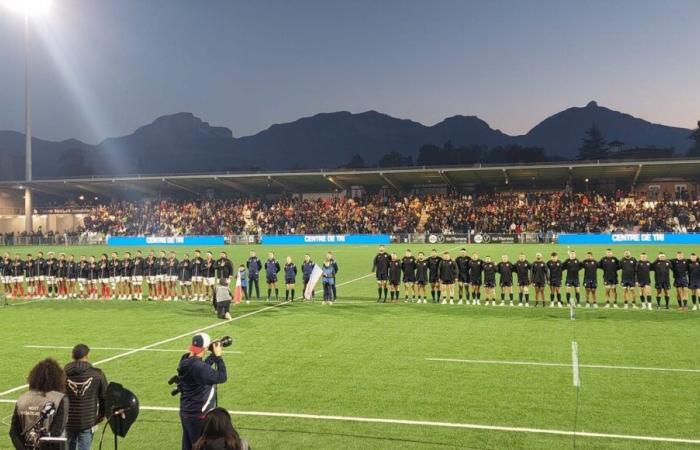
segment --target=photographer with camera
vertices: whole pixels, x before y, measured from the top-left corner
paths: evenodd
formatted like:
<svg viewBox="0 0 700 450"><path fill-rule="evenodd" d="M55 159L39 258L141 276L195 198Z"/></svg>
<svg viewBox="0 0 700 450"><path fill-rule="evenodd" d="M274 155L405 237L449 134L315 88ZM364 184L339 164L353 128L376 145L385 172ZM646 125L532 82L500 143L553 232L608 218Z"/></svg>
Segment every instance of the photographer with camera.
<svg viewBox="0 0 700 450"><path fill-rule="evenodd" d="M63 370L55 360L47 358L33 367L29 374L28 379L29 390L18 399L13 413L10 434L15 450L40 449L40 439L47 437L61 437L64 432L68 418L68 399L65 394L66 376Z"/></svg>
<svg viewBox="0 0 700 450"><path fill-rule="evenodd" d="M222 355L224 346L231 345L231 339L227 337L213 342L207 333L199 333L192 338L192 343L189 348L189 352L183 355L178 366L176 382L180 393L180 415L183 432L182 443L182 450L191 450L194 444L199 438L203 429L207 413L217 406L216 391L216 385L227 381L227 371ZM210 350L210 355L204 359L206 350Z"/></svg>
<svg viewBox="0 0 700 450"><path fill-rule="evenodd" d="M230 308L232 300L232 295L229 288L229 284L227 280L223 278L221 278L214 292L213 301L213 305L218 318L229 320L231 319Z"/></svg>

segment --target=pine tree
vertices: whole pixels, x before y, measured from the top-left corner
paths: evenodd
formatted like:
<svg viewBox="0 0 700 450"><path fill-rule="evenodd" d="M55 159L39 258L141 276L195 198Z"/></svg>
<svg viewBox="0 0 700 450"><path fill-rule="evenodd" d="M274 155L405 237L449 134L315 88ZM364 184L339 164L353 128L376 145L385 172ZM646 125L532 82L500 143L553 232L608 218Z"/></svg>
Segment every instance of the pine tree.
<svg viewBox="0 0 700 450"><path fill-rule="evenodd" d="M586 132L582 141L582 145L579 149L579 159L584 160L593 160L606 159L609 155L609 149L606 144L606 141L602 133L594 122Z"/></svg>

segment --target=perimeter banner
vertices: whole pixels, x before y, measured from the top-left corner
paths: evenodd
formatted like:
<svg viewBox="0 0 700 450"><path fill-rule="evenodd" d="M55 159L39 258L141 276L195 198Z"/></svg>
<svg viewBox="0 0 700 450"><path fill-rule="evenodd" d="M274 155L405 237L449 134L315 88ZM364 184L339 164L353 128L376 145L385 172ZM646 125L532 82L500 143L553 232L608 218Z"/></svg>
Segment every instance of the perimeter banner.
<svg viewBox="0 0 700 450"><path fill-rule="evenodd" d="M599 244L603 245L626 244L700 244L700 234L660 233L615 233L611 234L560 234L558 238L559 244Z"/></svg>
<svg viewBox="0 0 700 450"><path fill-rule="evenodd" d="M220 246L225 244L224 236L150 236L146 237L128 236L107 236L106 241L108 246Z"/></svg>
<svg viewBox="0 0 700 450"><path fill-rule="evenodd" d="M289 245L304 244L308 245L321 244L326 245L331 244L336 245L341 244L390 244L390 235L348 234L346 235L262 235L260 241L262 245Z"/></svg>

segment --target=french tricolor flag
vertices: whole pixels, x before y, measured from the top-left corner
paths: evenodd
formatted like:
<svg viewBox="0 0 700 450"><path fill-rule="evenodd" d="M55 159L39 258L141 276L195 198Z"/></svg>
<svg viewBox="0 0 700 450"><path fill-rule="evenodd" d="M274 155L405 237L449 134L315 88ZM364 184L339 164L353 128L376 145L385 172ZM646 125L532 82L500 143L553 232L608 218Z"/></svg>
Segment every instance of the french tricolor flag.
<svg viewBox="0 0 700 450"><path fill-rule="evenodd" d="M235 286L234 295L233 301L234 299L234 304L238 304L241 302L243 294L242 293L242 286L241 273L237 272L236 282Z"/></svg>
<svg viewBox="0 0 700 450"><path fill-rule="evenodd" d="M304 298L307 300L311 299L312 294L316 285L321 278L323 274L321 267L317 264L315 264L306 287L304 294Z"/></svg>

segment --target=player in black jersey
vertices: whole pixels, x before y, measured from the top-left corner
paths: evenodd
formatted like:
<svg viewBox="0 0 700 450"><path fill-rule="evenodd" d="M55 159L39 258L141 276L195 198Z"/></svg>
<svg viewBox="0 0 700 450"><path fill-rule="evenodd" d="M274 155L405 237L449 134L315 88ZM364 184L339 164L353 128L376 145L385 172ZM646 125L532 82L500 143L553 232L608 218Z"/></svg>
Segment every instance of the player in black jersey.
<svg viewBox="0 0 700 450"><path fill-rule="evenodd" d="M665 308L669 310L670 298L669 292L670 290L670 273L672 269L672 263L666 259L665 253L661 252L657 255L657 259L652 264L652 269L655 275L656 301L658 310L660 307L661 296L663 292L665 303Z"/></svg>
<svg viewBox="0 0 700 450"><path fill-rule="evenodd" d="M467 254L466 248L461 248L459 256L454 260L457 266L458 272L457 283L458 281L458 297L459 299L458 304L462 304L463 294L466 300L466 304L470 304L469 281L469 261L471 260Z"/></svg>
<svg viewBox="0 0 700 450"><path fill-rule="evenodd" d="M519 301L518 306L523 306L523 297L525 300L524 306L529 307L529 296L530 274L530 263L528 262L524 253L519 253L518 260L515 264L515 268L518 278L518 299Z"/></svg>
<svg viewBox="0 0 700 450"><path fill-rule="evenodd" d="M606 309L610 307L610 301L613 300L613 306L617 309L617 292L616 288L618 281L619 260L613 256L613 253L611 249L606 249L606 256L600 260L599 265L603 273L603 280L605 288Z"/></svg>
<svg viewBox="0 0 700 450"><path fill-rule="evenodd" d="M398 303L400 298L400 290L399 288L401 280L401 261L399 261L398 256L395 252L391 252L391 257L388 268L388 278L390 298L392 303Z"/></svg>
<svg viewBox="0 0 700 450"><path fill-rule="evenodd" d="M571 300L571 294L573 289L575 296L576 306L580 305L580 284L579 273L582 268L582 262L578 259L575 251L569 251L569 257L563 262L563 268L566 273L566 278L565 282L566 288L566 300L568 305L572 305Z"/></svg>
<svg viewBox="0 0 700 450"><path fill-rule="evenodd" d="M632 307L636 310L636 303L634 289L636 282L636 278L637 260L631 256L629 251L625 250L623 254L623 258L619 260L623 293L624 308L627 309L631 301Z"/></svg>
<svg viewBox="0 0 700 450"><path fill-rule="evenodd" d="M407 249L404 256L401 261L401 269L403 274L404 292L404 302L409 301L409 294L412 303L415 302L416 293L414 288L416 267L416 262L415 257L413 257L410 249Z"/></svg>
<svg viewBox="0 0 700 450"><path fill-rule="evenodd" d="M377 282L378 298L378 302L382 301L382 292L383 294L383 302L386 302L388 291L387 281L388 283L390 256L386 253L384 245L379 247L379 251L373 260L372 270L375 274Z"/></svg>
<svg viewBox="0 0 700 450"><path fill-rule="evenodd" d="M428 261L425 258L423 252L419 252L418 257L416 261L415 280L415 286L418 303L427 303L426 294L426 284L428 283L429 277L428 271L429 269Z"/></svg>
<svg viewBox="0 0 700 450"><path fill-rule="evenodd" d="M431 255L428 259L429 277L429 281L431 288L431 296L433 304L434 302L440 303L440 288L439 269L442 259L438 254L436 249L431 249Z"/></svg>
<svg viewBox="0 0 700 450"><path fill-rule="evenodd" d="M542 306L545 307L545 297L544 293L547 282L547 268L546 264L543 260L543 255L540 253L536 253L535 261L532 263L531 270L532 280L535 290L535 308L540 300L542 301Z"/></svg>
<svg viewBox="0 0 700 450"><path fill-rule="evenodd" d="M485 256L484 260L481 266L483 273L483 281L484 289L485 305L492 304L494 307L496 304L496 299L495 292L496 280L497 266L492 260L490 256Z"/></svg>
<svg viewBox="0 0 700 450"><path fill-rule="evenodd" d="M441 285L440 290L443 296L441 304L446 304L449 296L449 303L454 305L454 286L457 276L457 267L455 263L451 258L449 252L445 251L443 254L439 270L439 277Z"/></svg>
<svg viewBox="0 0 700 450"><path fill-rule="evenodd" d="M473 253L471 260L469 262L469 273L468 278L471 286L473 303L475 305L480 305L481 294L482 276L482 268L483 262L479 257L478 253Z"/></svg>
<svg viewBox="0 0 700 450"><path fill-rule="evenodd" d="M558 254L555 252L551 252L550 259L547 263L547 267L550 291L550 307L554 307L554 299L556 298L558 307L564 307L561 298L560 288L562 283L563 267L562 262L558 258Z"/></svg>
<svg viewBox="0 0 700 450"><path fill-rule="evenodd" d="M692 310L697 312L698 308L698 298L700 295L700 261L696 253L691 253L688 262L689 286L689 290L691 295L693 307Z"/></svg>
<svg viewBox="0 0 700 450"><path fill-rule="evenodd" d="M679 309L687 311L688 301L687 293L688 289L688 263L684 256L683 251L678 251L675 259L671 261L674 280L674 286L676 289L678 305Z"/></svg>
<svg viewBox="0 0 700 450"><path fill-rule="evenodd" d="M651 293L651 278L650 274L651 270L651 264L646 253L642 252L637 263L635 275L636 275L636 283L638 287L641 304L642 309L652 310Z"/></svg>
<svg viewBox="0 0 700 450"><path fill-rule="evenodd" d="M505 306L505 296L508 295L509 301L509 305L513 307L513 294L512 290L514 265L509 260L508 255L504 254L501 258L501 262L497 263L497 272L499 273L500 279L499 283L501 292L500 294L501 306Z"/></svg>
<svg viewBox="0 0 700 450"><path fill-rule="evenodd" d="M592 307L596 308L598 307L596 295L598 271L599 267L599 262L594 259L592 252L586 252L586 257L582 263L584 275L583 276L583 286L585 290L585 297L586 307Z"/></svg>

